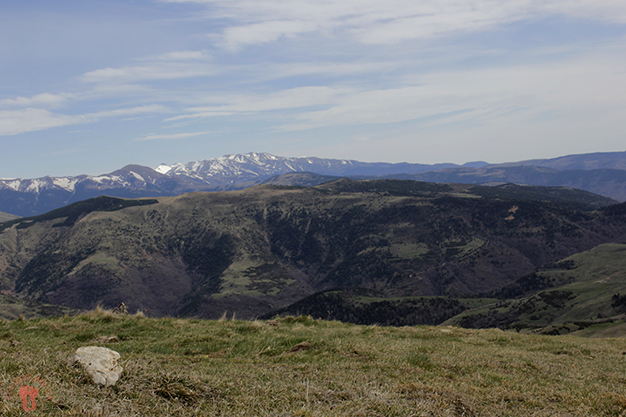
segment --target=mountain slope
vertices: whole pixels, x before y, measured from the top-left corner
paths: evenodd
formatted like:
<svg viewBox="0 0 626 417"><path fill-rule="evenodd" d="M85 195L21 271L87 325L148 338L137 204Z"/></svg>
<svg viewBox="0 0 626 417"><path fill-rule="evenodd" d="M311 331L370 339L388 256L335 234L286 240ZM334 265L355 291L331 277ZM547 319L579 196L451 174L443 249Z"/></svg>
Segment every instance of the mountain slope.
<svg viewBox="0 0 626 417"><path fill-rule="evenodd" d="M84 175L73 177L64 177L58 178L50 177L28 180L0 180L0 210L23 217L41 214L75 202L103 195L127 198L131 198L178 195L186 192L207 189L206 185L187 178L169 177L155 171L150 168L134 165L129 165L121 169L108 174L97 176L90 176Z"/></svg>
<svg viewBox="0 0 626 417"><path fill-rule="evenodd" d="M494 165L499 167L512 166L533 166L550 168L558 170L584 170L613 169L626 170L626 152L600 152L595 153L568 155L556 158L531 160L501 164Z"/></svg>
<svg viewBox="0 0 626 417"><path fill-rule="evenodd" d="M543 333L552 334L567 333L584 330L590 327L604 327L615 322L623 323L626 312L626 244L605 244L569 257L555 264L522 278L501 292L509 296L514 294L516 289L536 289L529 294L517 299L505 299L496 304L467 312L450 319L447 323L469 327L493 327L537 330Z"/></svg>
<svg viewBox="0 0 626 417"><path fill-rule="evenodd" d="M280 308L317 292L339 287L359 287L375 290L386 297L427 296L467 296L497 290L545 264L607 242L618 241L626 236L626 214L620 205L598 211L580 211L547 202L512 198L509 188L492 188L490 194L480 196L483 187L386 180L356 182L344 179L310 188L270 186L258 186L239 191L212 193L192 193L110 211L96 209L99 203L89 199L92 210L71 217L67 211L12 223L0 233L0 278L4 288L31 300L88 309L100 303L111 308L123 301L132 309L144 309L152 315L193 315L218 318L226 310L237 311L238 317L254 317ZM559 190L571 194L576 202L579 192Z"/></svg>
<svg viewBox="0 0 626 417"><path fill-rule="evenodd" d="M456 168L407 175L395 175L394 178L409 179L432 182L448 182L478 184L499 183L511 183L544 186L562 186L584 190L620 201L626 201L626 170L614 169L572 170L561 171L551 168L532 166L512 166L508 167Z"/></svg>
<svg viewBox="0 0 626 417"><path fill-rule="evenodd" d="M300 172L296 173L288 173L275 176L263 181L262 184L272 185L293 186L301 186L310 187L337 180L343 178L338 176L324 175L308 172Z"/></svg>
<svg viewBox="0 0 626 417"><path fill-rule="evenodd" d="M17 218L19 218L19 216L13 215L8 213L0 212L0 223L3 222L16 219Z"/></svg>
<svg viewBox="0 0 626 417"><path fill-rule="evenodd" d="M76 314L80 311L71 308L54 305L49 305L27 300L0 294L0 319L11 320L17 319L21 317L26 319L38 317L60 317L72 314Z"/></svg>

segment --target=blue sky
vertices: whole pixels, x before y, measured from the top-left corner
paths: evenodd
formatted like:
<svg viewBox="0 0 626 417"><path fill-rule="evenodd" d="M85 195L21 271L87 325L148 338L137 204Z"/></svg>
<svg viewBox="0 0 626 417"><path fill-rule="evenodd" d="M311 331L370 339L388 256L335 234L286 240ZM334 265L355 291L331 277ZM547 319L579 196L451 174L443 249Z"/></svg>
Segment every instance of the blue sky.
<svg viewBox="0 0 626 417"><path fill-rule="evenodd" d="M427 163L476 161L501 162L593 152L626 150L626 7L624 0L386 0L39 0L6 0L0 6L0 178L27 178L106 173L131 163L152 166L210 158L232 153L267 152L282 156L312 156L370 161Z"/></svg>

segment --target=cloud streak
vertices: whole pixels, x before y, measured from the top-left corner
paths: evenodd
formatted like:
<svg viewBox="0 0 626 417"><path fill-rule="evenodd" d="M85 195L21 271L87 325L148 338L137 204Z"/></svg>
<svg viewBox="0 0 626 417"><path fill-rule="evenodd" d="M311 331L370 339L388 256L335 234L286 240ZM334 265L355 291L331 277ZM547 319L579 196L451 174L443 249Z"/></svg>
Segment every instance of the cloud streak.
<svg viewBox="0 0 626 417"><path fill-rule="evenodd" d="M188 119L212 117L223 115L231 115L241 113L248 113L269 112L279 110L291 110L304 108L314 106L327 105L335 101L337 96L344 94L349 90L340 88L322 87L309 86L285 90L272 93L248 95L239 95L219 97L214 97L211 99L224 103L218 105L190 108L185 110L190 113L183 115L177 116L166 119L165 121L172 121L184 119Z"/></svg>
<svg viewBox="0 0 626 417"><path fill-rule="evenodd" d="M616 86L626 86L626 75L623 71L626 59L612 59L606 51L600 51L565 61L490 68L429 73L404 77L394 88L299 87L270 93L211 97L217 104L184 109L184 114L171 117L165 121L210 118L281 111L282 116L275 128L280 131L293 131L327 127L375 124L387 124L424 119L424 123L429 126L472 120L483 123L493 119L525 116L530 121L542 114L551 112L564 119L626 108L626 98ZM437 121L425 120L437 116Z"/></svg>
<svg viewBox="0 0 626 417"><path fill-rule="evenodd" d="M150 114L168 112L167 108L160 105L149 105L137 107L109 110L78 115L69 115L50 112L49 110L38 108L29 108L17 110L4 111L0 111L0 136L14 135L22 133L32 132L59 127L88 123L93 123L105 118L142 114Z"/></svg>
<svg viewBox="0 0 626 417"><path fill-rule="evenodd" d="M202 51L178 51L140 59L145 64L129 66L117 68L104 68L88 72L82 75L81 80L88 83L127 83L187 78L216 75L216 69L207 61L211 58Z"/></svg>
<svg viewBox="0 0 626 417"><path fill-rule="evenodd" d="M181 139L198 136L211 134L212 132L207 131L203 132L182 133L174 134L153 134L138 138L134 139L136 141L143 141L162 140L166 140Z"/></svg>
<svg viewBox="0 0 626 417"><path fill-rule="evenodd" d="M73 94L58 94L42 93L29 98L23 97L18 97L14 99L6 99L0 100L0 107L40 107L57 106L63 104L69 99L73 98Z"/></svg>
<svg viewBox="0 0 626 417"><path fill-rule="evenodd" d="M34 108L27 108L22 110L0 111L0 136L13 135L22 133L31 132L75 124L83 122L80 117L57 114L52 113L46 109Z"/></svg>
<svg viewBox="0 0 626 417"><path fill-rule="evenodd" d="M233 21L219 34L215 34L215 39L230 50L237 50L243 47L276 41L280 39L317 32L326 35L344 34L364 44L392 44L409 40L428 39L460 33L487 30L521 20L533 20L552 15L591 18L611 22L626 23L626 4L615 0L557 0L549 2L537 0L424 0L417 2L413 0L391 0L384 2L377 0L295 0L287 2L280 0L161 0L170 3L193 3L205 5L210 11L206 18L218 18Z"/></svg>

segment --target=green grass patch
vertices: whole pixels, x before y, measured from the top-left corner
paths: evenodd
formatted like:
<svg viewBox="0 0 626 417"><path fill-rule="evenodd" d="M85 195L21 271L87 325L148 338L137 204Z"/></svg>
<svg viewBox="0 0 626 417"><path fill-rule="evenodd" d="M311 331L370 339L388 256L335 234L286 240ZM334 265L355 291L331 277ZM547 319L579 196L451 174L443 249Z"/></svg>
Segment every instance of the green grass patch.
<svg viewBox="0 0 626 417"><path fill-rule="evenodd" d="M565 336L526 335L498 330L473 330L454 327L401 327L361 326L294 316L265 321L160 319L114 314L103 309L72 317L7 321L0 319L0 384L3 415L24 415L16 381L35 376L45 382L32 415L69 416L196 416L200 415L243 416L407 416L411 415L522 416L534 415L575 416L618 416L626 411L626 391L624 384L626 342L622 339L594 339ZM120 352L124 374L113 388L94 387L84 374L68 360L77 347L99 344Z"/></svg>

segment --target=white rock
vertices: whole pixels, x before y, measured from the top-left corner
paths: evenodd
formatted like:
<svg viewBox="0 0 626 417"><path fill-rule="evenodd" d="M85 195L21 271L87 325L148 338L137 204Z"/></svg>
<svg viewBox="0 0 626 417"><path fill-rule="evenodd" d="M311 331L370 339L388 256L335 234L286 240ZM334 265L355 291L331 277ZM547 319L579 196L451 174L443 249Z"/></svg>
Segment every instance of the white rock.
<svg viewBox="0 0 626 417"><path fill-rule="evenodd" d="M79 362L85 370L91 377L94 383L106 386L113 386L119 378L123 370L121 366L117 365L120 357L119 353L107 348L91 346L89 347L82 347L77 349L72 358L72 362Z"/></svg>

